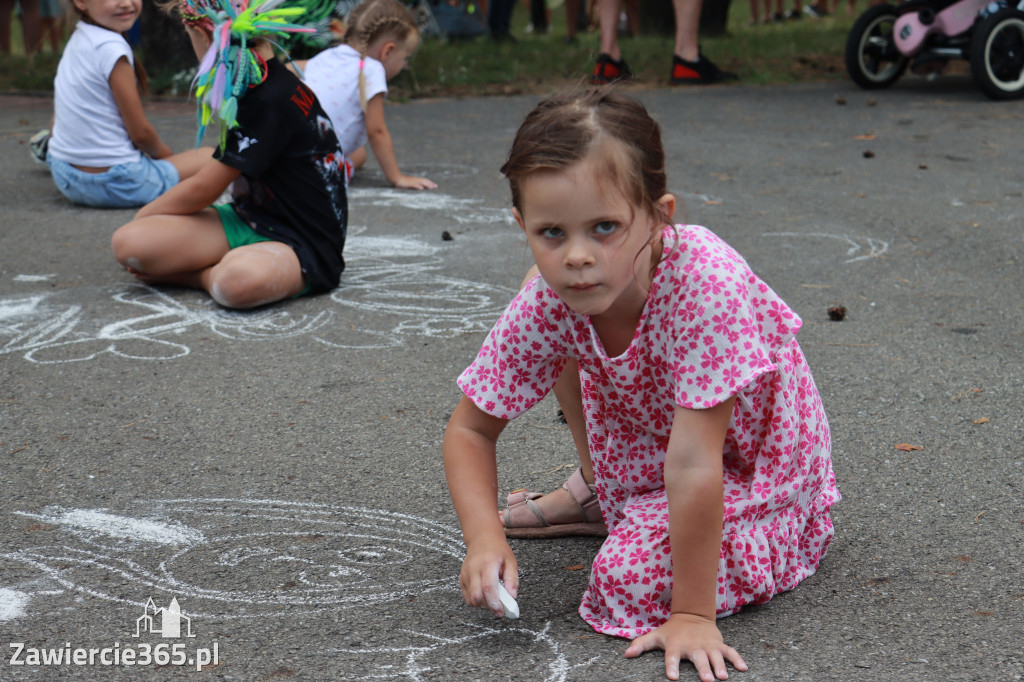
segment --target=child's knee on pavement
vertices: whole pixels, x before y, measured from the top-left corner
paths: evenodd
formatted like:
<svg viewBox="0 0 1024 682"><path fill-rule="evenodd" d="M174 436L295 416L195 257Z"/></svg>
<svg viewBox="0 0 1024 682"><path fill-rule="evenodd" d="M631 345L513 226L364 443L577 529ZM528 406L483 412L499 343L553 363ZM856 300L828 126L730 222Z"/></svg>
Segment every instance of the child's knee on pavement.
<svg viewBox="0 0 1024 682"><path fill-rule="evenodd" d="M145 248L146 240L142 238L134 223L129 223L116 230L111 237L111 245L114 256L118 263L135 271L145 272Z"/></svg>
<svg viewBox="0 0 1024 682"><path fill-rule="evenodd" d="M223 260L210 270L209 292L216 302L225 307L242 309L256 307L289 297L302 291L304 281L298 259L293 250L285 244L274 242L261 242L229 251Z"/></svg>

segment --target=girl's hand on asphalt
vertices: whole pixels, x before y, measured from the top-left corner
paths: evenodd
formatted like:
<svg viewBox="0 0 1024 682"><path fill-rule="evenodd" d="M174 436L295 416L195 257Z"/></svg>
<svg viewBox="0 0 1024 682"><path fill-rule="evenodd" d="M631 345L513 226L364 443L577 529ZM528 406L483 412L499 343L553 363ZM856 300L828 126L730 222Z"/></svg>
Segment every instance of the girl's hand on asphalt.
<svg viewBox="0 0 1024 682"><path fill-rule="evenodd" d="M665 650L665 667L667 679L678 680L680 660L686 658L694 664L702 682L711 682L729 678L725 663L727 659L738 671L745 671L747 666L736 650L725 644L714 620L691 614L675 613L659 628L633 640L625 652L626 658L633 658L653 649Z"/></svg>
<svg viewBox="0 0 1024 682"><path fill-rule="evenodd" d="M401 175L394 184L397 188L422 190L425 189L437 189L437 184L427 178L419 177L415 176Z"/></svg>
<svg viewBox="0 0 1024 682"><path fill-rule="evenodd" d="M497 584L500 577L503 581L506 589L515 599L518 591L518 570L516 558L507 542L502 536L499 540L480 539L467 548L467 554L463 562L460 578L460 586L467 605L489 609L499 617L505 614L499 598Z"/></svg>

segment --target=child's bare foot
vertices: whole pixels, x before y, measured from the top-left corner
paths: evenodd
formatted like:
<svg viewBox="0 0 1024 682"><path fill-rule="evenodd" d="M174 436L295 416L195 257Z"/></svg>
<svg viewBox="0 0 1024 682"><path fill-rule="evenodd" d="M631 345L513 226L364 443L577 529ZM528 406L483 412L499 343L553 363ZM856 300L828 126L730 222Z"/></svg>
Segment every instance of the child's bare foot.
<svg viewBox="0 0 1024 682"><path fill-rule="evenodd" d="M125 266L125 270L139 281L148 285L166 285L199 288L201 287L197 273L178 273L166 275L150 275L130 266Z"/></svg>
<svg viewBox="0 0 1024 682"><path fill-rule="evenodd" d="M598 498L593 487L587 484L582 475L581 470L577 468L563 487L546 495L519 490L508 495L508 509L500 513L507 537L524 538L554 537L576 535L607 536L607 529L602 519Z"/></svg>
<svg viewBox="0 0 1024 682"><path fill-rule="evenodd" d="M126 266L125 270L141 282L145 284L152 284L156 283L155 278L131 267Z"/></svg>

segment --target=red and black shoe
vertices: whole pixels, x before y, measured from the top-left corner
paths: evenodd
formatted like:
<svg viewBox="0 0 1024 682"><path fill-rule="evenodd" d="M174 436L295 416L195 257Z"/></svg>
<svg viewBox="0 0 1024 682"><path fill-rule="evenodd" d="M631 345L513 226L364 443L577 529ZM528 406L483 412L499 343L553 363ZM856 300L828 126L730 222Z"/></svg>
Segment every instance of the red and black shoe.
<svg viewBox="0 0 1024 682"><path fill-rule="evenodd" d="M596 85L608 84L623 80L627 80L632 78L633 74L626 63L624 59L615 60L609 55L605 53L601 53L597 58L591 80L591 84Z"/></svg>
<svg viewBox="0 0 1024 682"><path fill-rule="evenodd" d="M673 85L703 85L738 80L738 76L734 73L723 71L716 66L712 61L702 55L695 62L682 59L677 55L673 55L672 69L669 82Z"/></svg>

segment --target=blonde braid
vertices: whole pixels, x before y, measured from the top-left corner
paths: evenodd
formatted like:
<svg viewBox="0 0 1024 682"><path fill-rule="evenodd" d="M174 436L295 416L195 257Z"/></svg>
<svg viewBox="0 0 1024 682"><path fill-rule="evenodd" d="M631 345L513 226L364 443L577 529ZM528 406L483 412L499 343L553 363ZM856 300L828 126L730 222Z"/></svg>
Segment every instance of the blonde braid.
<svg viewBox="0 0 1024 682"><path fill-rule="evenodd" d="M382 36L393 36L396 40L405 41L412 32L418 32L413 15L405 6L396 0L365 0L348 15L348 23L343 41L358 52L360 56L360 67L358 80L361 109L365 112L367 107L365 78L363 70L363 61L370 46Z"/></svg>

